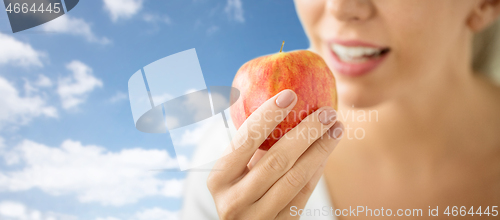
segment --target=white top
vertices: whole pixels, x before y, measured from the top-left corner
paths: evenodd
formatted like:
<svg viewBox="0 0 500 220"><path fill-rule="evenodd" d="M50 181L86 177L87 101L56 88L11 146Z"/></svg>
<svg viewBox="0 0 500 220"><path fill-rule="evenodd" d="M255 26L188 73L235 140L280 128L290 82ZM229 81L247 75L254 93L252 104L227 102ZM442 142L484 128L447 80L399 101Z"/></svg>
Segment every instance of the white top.
<svg viewBox="0 0 500 220"><path fill-rule="evenodd" d="M219 220L214 201L208 189L206 184L209 173L215 162L212 162L199 169L189 172L185 183L183 205L180 216L182 220ZM329 195L325 183L324 178L322 177L307 203L303 211L300 220L311 220L315 219L324 220L336 220L336 217L331 215L331 209L333 208L329 199ZM198 150L193 158L195 161L203 155L209 154L212 152L202 152ZM290 210L291 215L297 215L300 210L296 209Z"/></svg>

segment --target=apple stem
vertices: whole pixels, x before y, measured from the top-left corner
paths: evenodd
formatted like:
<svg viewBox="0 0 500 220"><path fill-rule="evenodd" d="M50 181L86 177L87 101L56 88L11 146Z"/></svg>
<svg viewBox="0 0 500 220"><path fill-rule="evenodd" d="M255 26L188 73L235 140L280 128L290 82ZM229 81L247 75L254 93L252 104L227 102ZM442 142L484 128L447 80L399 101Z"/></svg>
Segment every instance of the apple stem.
<svg viewBox="0 0 500 220"><path fill-rule="evenodd" d="M283 41L282 44L280 51L281 54L285 41Z"/></svg>

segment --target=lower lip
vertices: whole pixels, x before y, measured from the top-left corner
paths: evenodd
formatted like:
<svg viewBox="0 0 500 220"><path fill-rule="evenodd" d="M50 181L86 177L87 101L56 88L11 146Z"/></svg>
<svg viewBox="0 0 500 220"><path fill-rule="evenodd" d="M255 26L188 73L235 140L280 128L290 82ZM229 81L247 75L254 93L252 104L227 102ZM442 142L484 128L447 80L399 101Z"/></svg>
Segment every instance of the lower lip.
<svg viewBox="0 0 500 220"><path fill-rule="evenodd" d="M346 76L353 77L362 76L367 74L378 67L385 59L390 52L386 53L379 57L369 59L363 62L357 63L347 63L341 60L340 59L336 53L335 53L330 49L329 49L333 63L333 68L339 73Z"/></svg>

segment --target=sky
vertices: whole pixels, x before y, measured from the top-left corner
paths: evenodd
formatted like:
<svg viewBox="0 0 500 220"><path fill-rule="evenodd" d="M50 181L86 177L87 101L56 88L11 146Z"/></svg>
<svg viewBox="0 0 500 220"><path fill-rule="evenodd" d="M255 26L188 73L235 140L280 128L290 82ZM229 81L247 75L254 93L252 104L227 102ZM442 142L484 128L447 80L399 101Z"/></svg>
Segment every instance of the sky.
<svg viewBox="0 0 500 220"><path fill-rule="evenodd" d="M186 172L167 172L161 170L179 167L169 134L143 134L135 128L128 96L128 80L136 71L161 58L190 49L195 48L207 86L230 86L234 75L242 64L256 57L278 52L282 41L286 41L284 51L308 48L309 44L295 12L292 0L95 0L81 2L67 14L40 26L13 34L6 13L0 13L0 219L13 220L61 219L122 220L176 220L182 204L183 184Z"/></svg>

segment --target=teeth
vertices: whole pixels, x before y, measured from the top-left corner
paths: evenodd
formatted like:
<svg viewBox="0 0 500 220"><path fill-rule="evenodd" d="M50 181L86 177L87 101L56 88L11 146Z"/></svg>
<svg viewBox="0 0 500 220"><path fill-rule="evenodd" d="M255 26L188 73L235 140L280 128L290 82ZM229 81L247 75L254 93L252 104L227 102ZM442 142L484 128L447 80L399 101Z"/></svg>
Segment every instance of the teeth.
<svg viewBox="0 0 500 220"><path fill-rule="evenodd" d="M369 57L374 57L379 56L382 52L384 50L368 47L349 47L337 44L333 44L332 43L331 48L337 55L340 59L341 60L347 62L363 62L369 59Z"/></svg>

